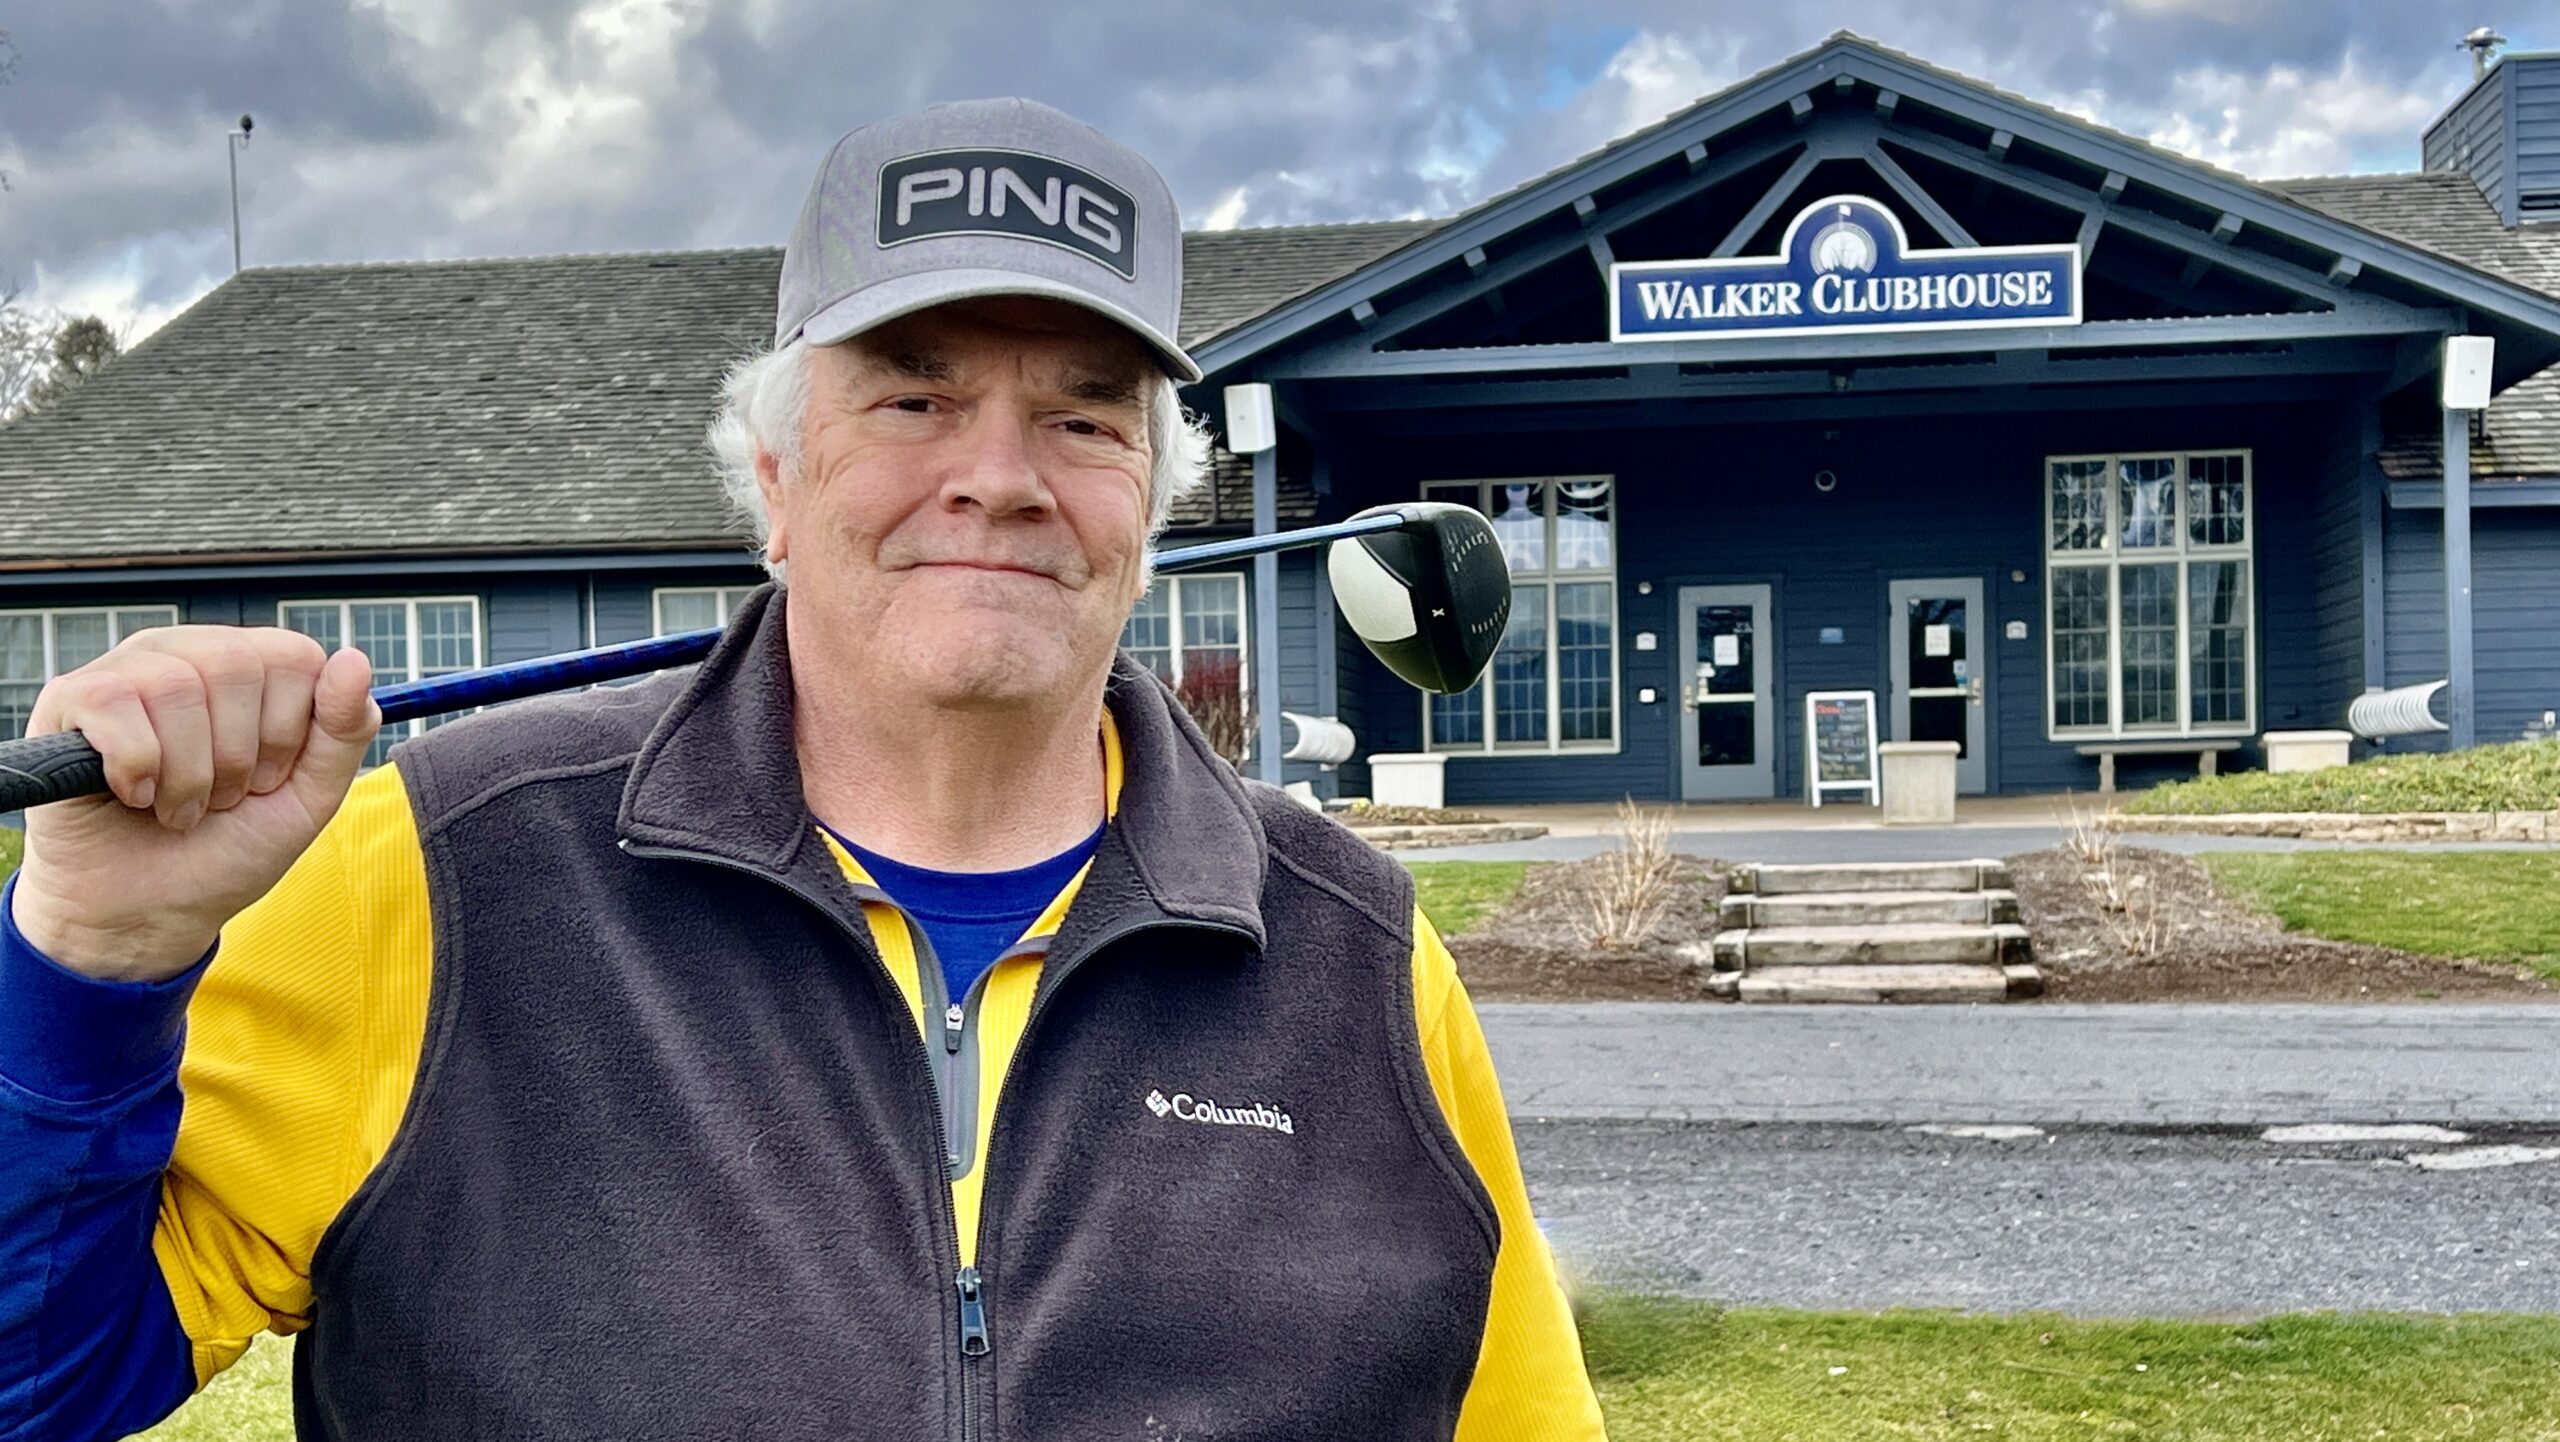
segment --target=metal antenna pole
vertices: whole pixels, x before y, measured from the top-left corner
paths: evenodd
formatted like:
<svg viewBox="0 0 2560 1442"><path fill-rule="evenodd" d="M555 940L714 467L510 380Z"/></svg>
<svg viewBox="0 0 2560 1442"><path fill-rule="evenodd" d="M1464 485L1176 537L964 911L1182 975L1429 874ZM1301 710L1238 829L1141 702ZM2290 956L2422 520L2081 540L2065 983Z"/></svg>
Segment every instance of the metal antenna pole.
<svg viewBox="0 0 2560 1442"><path fill-rule="evenodd" d="M237 159L239 152L248 142L253 124L252 116L243 113L237 129L226 134L226 148L229 164L231 219L235 275L242 267L242 249L238 186Z"/></svg>

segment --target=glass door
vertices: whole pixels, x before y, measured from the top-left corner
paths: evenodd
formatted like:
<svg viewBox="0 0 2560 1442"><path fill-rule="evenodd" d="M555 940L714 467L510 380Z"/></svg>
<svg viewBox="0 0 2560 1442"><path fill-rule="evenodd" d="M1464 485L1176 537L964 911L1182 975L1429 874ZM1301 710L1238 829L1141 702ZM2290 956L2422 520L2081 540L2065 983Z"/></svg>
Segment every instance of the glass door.
<svg viewBox="0 0 2560 1442"><path fill-rule="evenodd" d="M1987 789L1984 722L1986 682L1982 640L1983 584L1978 578L1895 580L1889 584L1893 740L1952 741L1960 745L1957 780L1959 793L1978 794Z"/></svg>
<svg viewBox="0 0 2560 1442"><path fill-rule="evenodd" d="M1681 697L1682 796L1687 800L1763 799L1775 796L1774 721L1777 709L1772 676L1773 637L1769 629L1770 589L1767 585L1682 587L1678 594L1679 626L1676 681Z"/></svg>

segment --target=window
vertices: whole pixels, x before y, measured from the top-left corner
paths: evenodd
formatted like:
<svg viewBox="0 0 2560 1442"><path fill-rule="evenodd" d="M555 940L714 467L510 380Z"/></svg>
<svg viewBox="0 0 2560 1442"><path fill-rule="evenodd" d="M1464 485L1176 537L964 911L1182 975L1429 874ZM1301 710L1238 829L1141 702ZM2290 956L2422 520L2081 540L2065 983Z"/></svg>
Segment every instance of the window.
<svg viewBox="0 0 2560 1442"><path fill-rule="evenodd" d="M1137 661L1153 670L1176 694L1215 747L1232 762L1242 762L1250 746L1247 712L1249 680L1245 648L1244 576L1241 572L1157 576L1126 622L1120 644Z"/></svg>
<svg viewBox="0 0 2560 1442"><path fill-rule="evenodd" d="M658 588L653 593L653 634L661 636L726 626L742 600L753 591L753 586L718 587Z"/></svg>
<svg viewBox="0 0 2560 1442"><path fill-rule="evenodd" d="M1600 476L1428 483L1423 498L1469 504L1487 515L1512 571L1512 613L1486 676L1465 693L1425 698L1426 747L1440 752L1545 753L1616 750L1616 606L1613 480Z"/></svg>
<svg viewBox="0 0 2560 1442"><path fill-rule="evenodd" d="M2050 735L2243 735L2255 729L2251 453L2227 451L2048 458L2046 465L2047 656Z"/></svg>
<svg viewBox="0 0 2560 1442"><path fill-rule="evenodd" d="M295 600L279 604L279 624L317 639L329 653L350 645L364 652L373 667L375 685L419 680L478 667L481 663L479 601L473 597L434 597L409 599ZM394 743L454 718L448 714L386 725L366 752L365 765L380 765Z"/></svg>
<svg viewBox="0 0 2560 1442"><path fill-rule="evenodd" d="M35 701L46 681L94 660L135 631L178 623L175 608L151 607L0 611L0 740L24 737Z"/></svg>

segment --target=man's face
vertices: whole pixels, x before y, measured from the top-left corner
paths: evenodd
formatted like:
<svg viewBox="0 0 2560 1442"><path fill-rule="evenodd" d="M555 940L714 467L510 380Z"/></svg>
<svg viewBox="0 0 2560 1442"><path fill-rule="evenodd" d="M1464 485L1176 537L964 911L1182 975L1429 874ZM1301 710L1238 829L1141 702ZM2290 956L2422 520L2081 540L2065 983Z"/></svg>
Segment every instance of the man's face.
<svg viewBox="0 0 2560 1442"><path fill-rule="evenodd" d="M770 456L759 457L759 479L772 520L772 554L787 561L795 614L836 629L882 664L865 669L912 688L926 704L977 709L1031 701L1103 672L1142 582L1151 464L1145 420L1154 364L1140 345L1106 320L1061 303L1025 298L958 303L915 314L811 354L811 390L798 475L785 479Z"/></svg>

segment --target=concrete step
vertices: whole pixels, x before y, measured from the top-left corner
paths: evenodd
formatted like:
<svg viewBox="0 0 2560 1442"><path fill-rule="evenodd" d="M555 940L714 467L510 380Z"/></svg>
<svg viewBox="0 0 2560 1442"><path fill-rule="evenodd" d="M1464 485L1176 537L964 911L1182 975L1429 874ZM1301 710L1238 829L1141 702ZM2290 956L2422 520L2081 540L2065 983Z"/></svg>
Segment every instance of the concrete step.
<svg viewBox="0 0 2560 1442"><path fill-rule="evenodd" d="M2027 930L2016 924L1968 925L1941 922L1848 926L1782 926L1741 928L1719 932L1713 940L1714 969L1752 974L1771 966L1849 966L1959 964L1991 967L2032 962Z"/></svg>
<svg viewBox="0 0 2560 1442"><path fill-rule="evenodd" d="M1754 970L1739 977L1734 990L1742 1002L1888 1003L1893 1002L2001 1002L2009 997L2012 984L2001 967L1984 965L1859 965L1855 966L1780 966Z"/></svg>
<svg viewBox="0 0 2560 1442"><path fill-rule="evenodd" d="M1766 896L1854 892L1973 892L2008 888L2009 879L2006 866L1995 860L1984 859L1958 862L1868 863L1777 865L1747 864L1734 867L1728 881L1728 893Z"/></svg>
<svg viewBox="0 0 2560 1442"><path fill-rule="evenodd" d="M1966 891L1911 891L1814 892L1773 896L1729 895L1722 899L1719 924L1726 929L1791 926L1875 926L1908 923L1989 925L2016 922L2021 918L2014 893L2008 890Z"/></svg>

